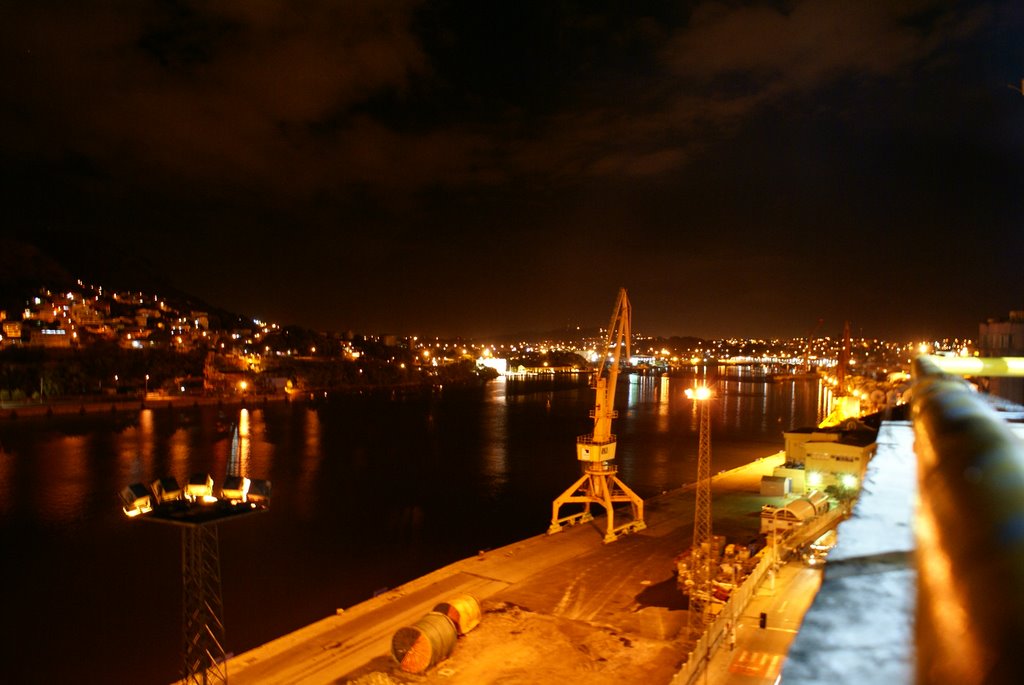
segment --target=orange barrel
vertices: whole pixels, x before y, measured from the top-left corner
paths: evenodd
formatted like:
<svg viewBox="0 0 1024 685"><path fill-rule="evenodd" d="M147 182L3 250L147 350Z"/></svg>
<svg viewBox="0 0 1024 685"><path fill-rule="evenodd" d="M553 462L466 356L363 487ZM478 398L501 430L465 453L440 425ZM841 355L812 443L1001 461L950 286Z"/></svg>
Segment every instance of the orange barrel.
<svg viewBox="0 0 1024 685"><path fill-rule="evenodd" d="M477 626L481 620L481 609L478 601L473 595L463 594L455 597L434 607L433 611L446 615L452 620L456 627L459 635L464 635Z"/></svg>
<svg viewBox="0 0 1024 685"><path fill-rule="evenodd" d="M422 673L449 657L455 646L458 637L455 624L447 615L431 611L413 625L401 628L394 635L392 641L392 655L404 671L412 673Z"/></svg>

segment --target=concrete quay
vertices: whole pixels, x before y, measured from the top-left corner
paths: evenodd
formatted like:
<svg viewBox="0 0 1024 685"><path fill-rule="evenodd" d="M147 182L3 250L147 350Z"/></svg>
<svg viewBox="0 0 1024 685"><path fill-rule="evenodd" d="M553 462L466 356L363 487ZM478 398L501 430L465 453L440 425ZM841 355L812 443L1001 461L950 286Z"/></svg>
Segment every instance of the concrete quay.
<svg viewBox="0 0 1024 685"><path fill-rule="evenodd" d="M691 485L645 501L647 529L604 545L602 518L552 535L540 535L457 562L228 660L229 681L236 685L262 683L387 685L393 683L495 684L577 682L584 676L589 684L634 682L669 683L687 657L683 636L686 626L685 600L675 587L673 559L692 542L694 504ZM403 672L391 655L391 638L400 627L414 624L437 604L464 593L475 595L484 613L479 627L459 638L449 658L422 675ZM781 504L784 498L760 496L760 479L785 459L779 453L712 477L714 533L726 535L730 542L746 543L757 536L762 504Z"/></svg>

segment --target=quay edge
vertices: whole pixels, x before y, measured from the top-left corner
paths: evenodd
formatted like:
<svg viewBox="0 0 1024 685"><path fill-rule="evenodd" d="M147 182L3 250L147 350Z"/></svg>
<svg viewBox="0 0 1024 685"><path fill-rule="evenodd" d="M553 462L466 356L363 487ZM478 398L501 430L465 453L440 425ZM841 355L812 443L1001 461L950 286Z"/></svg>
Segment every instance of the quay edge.
<svg viewBox="0 0 1024 685"><path fill-rule="evenodd" d="M453 563L228 660L231 683L418 683L555 682L569 682L583 670L591 683L635 682L670 683L687 656L680 632L686 629L686 612L679 604L671 608L638 602L641 593L676 596L673 558L691 543L693 521L692 485L649 498L648 529L604 545L599 520L564 530L556 535L542 534ZM450 658L427 673L414 676L402 672L390 656L391 638L399 628L415 623L436 604L458 594L471 594L481 602L485 616L474 632L460 638ZM760 479L785 460L781 452L712 476L716 530L735 538L757 536L760 504L779 504L783 498L760 495Z"/></svg>

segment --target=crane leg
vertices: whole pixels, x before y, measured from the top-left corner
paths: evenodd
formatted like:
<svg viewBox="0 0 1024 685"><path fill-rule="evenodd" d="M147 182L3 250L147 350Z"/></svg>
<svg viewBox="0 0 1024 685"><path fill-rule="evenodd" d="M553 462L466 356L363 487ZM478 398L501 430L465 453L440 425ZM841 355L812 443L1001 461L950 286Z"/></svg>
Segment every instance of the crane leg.
<svg viewBox="0 0 1024 685"><path fill-rule="evenodd" d="M637 495L616 476L610 474L609 478L613 487L608 488L608 501L605 506L608 511L608 528L603 542L610 542L627 533L640 531L647 527L644 519L643 500ZM632 520L617 526L614 523L613 507L616 502L627 502L631 504Z"/></svg>
<svg viewBox="0 0 1024 685"><path fill-rule="evenodd" d="M568 488L557 498L553 502L551 525L548 530L548 535L560 532L565 525L574 525L592 520L593 516L590 512L590 506L591 498L586 495L576 495L581 489L585 492L589 489L583 486L590 480L590 474L583 474L573 485ZM581 512L560 518L559 513L561 506L568 503L584 503L584 508Z"/></svg>

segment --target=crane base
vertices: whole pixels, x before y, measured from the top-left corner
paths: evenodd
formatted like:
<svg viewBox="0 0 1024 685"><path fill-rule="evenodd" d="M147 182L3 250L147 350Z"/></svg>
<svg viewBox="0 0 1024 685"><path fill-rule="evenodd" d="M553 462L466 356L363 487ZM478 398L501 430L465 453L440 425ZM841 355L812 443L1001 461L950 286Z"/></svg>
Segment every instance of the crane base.
<svg viewBox="0 0 1024 685"><path fill-rule="evenodd" d="M563 527L573 526L591 521L595 517L587 510L568 516L560 518L552 522L547 532L550 535L561 531Z"/></svg>
<svg viewBox="0 0 1024 685"><path fill-rule="evenodd" d="M605 534L603 541L606 543L613 542L624 535L646 529L646 525L644 521L640 520L641 521L633 521L618 527L614 530Z"/></svg>
<svg viewBox="0 0 1024 685"><path fill-rule="evenodd" d="M624 484L616 475L616 469L605 464L595 464L586 469L584 475L580 478L553 502L552 521L547 534L557 533L566 525L574 525L594 519L589 506L594 503L604 506L607 514L607 525L604 541L611 542L628 533L645 529L646 525L643 519L643 500ZM633 520L616 526L614 506L617 503L631 503ZM559 511L562 505L568 503L582 503L584 507L583 511L569 516L559 517Z"/></svg>

